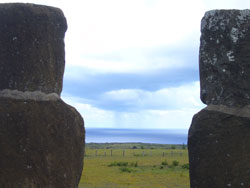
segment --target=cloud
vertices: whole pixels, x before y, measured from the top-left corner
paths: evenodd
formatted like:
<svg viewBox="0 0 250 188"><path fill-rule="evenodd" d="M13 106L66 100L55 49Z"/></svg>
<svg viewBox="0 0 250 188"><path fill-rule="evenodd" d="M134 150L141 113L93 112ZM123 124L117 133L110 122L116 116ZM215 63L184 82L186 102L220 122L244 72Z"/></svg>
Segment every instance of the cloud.
<svg viewBox="0 0 250 188"><path fill-rule="evenodd" d="M206 10L220 8L245 8L250 6L249 0L224 0L220 1L214 0L192 0L188 1L178 0L125 0L99 0L83 1L73 0L69 1L63 0L28 0L24 2L36 3L60 7L63 11L68 21L68 28L65 39L66 59L66 65L62 98L78 109L85 119L86 127L155 128L187 128L190 123L192 116L204 106L199 99L199 86L198 59L200 28L200 21ZM14 2L14 0L0 0L0 2Z"/></svg>
<svg viewBox="0 0 250 188"><path fill-rule="evenodd" d="M110 91L122 89L135 89L149 91L155 91L163 88L181 86L179 85L200 80L199 79L198 68L198 49L192 48L188 48L187 46L198 45L188 43L178 48L174 47L170 48L168 47L148 48L142 49L137 52L133 49L125 51L120 51L104 54L94 54L84 57L83 62L75 65L71 65L66 67L64 78L64 87L63 92L78 96L82 96L83 98L96 99L97 96Z"/></svg>
<svg viewBox="0 0 250 188"><path fill-rule="evenodd" d="M118 50L108 53L83 54L79 60L72 63L68 64L68 67L72 67L76 66L91 70L92 72L99 73L136 73L140 72L141 73L149 71L153 71L159 69L166 69L186 67L197 67L199 43L198 40L199 36L196 39L191 41L189 40L184 41L182 45L176 46L162 46L147 48L134 48L128 49Z"/></svg>
<svg viewBox="0 0 250 188"><path fill-rule="evenodd" d="M129 0L125 1L110 0L104 1L93 0L91 1L81 1L69 4L70 9L66 7L62 7L65 11L69 24L69 29L66 38L66 42L69 46L76 45L77 49L80 53L105 53L120 49L125 49L133 47L139 48L143 47L158 46L167 44L172 45L179 43L191 33L195 32L194 28L200 24L200 18L203 13L202 9L196 9L193 12L193 4L198 5L202 3L198 0L192 0L188 2L179 0L175 1L156 0L153 4L143 0L133 1ZM73 49L68 48L67 51L72 51L74 54Z"/></svg>
<svg viewBox="0 0 250 188"><path fill-rule="evenodd" d="M195 82L190 84L184 85L177 87L171 87L162 89L155 91L147 91L135 89L133 90L129 89L125 89L115 90L107 92L100 96L99 100L93 103L98 107L104 109L116 111L125 111L127 112L143 110L173 110L195 108L202 108L203 106L199 100L199 82Z"/></svg>
<svg viewBox="0 0 250 188"><path fill-rule="evenodd" d="M197 70L190 68L181 69L159 70L145 73L141 74L137 73L115 73L93 74L84 69L79 68L72 71L76 75L82 75L81 78L73 78L65 77L64 84L63 93L70 93L76 96L95 100L100 95L106 92L123 89L136 89L148 91L154 91L170 87L174 87L189 83L189 82L198 81L199 77Z"/></svg>
<svg viewBox="0 0 250 188"><path fill-rule="evenodd" d="M89 104L85 104L80 102L75 101L79 101L68 96L63 96L64 100L77 108L77 109L82 115L84 119L85 123L85 127L98 127L115 128L119 128L154 129L152 128L159 129L188 129L191 123L192 116L200 110L200 108L189 108L173 110L141 110L134 112L114 111L102 110L93 106Z"/></svg>
<svg viewBox="0 0 250 188"><path fill-rule="evenodd" d="M93 91L93 93L85 93L90 91L89 90L83 91L81 95L77 96L82 100L78 100L79 102L88 103L97 108L110 111L131 112L139 111L144 109L147 110L173 110L193 108L202 108L204 105L201 104L199 97L199 82L192 82L185 85L181 85L177 87L168 87L157 90L148 91L141 89L122 89L121 90L119 86L118 89L99 92ZM81 93L80 91L75 93ZM106 87L103 88L107 89Z"/></svg>
<svg viewBox="0 0 250 188"><path fill-rule="evenodd" d="M97 127L95 128L102 127L108 127L112 128L117 127L114 123L115 115L114 117L114 112L100 109L98 108L93 107L91 104L84 103L82 99L64 95L62 97L65 102L71 105L77 109L77 111L81 114L84 119L85 128L86 127Z"/></svg>

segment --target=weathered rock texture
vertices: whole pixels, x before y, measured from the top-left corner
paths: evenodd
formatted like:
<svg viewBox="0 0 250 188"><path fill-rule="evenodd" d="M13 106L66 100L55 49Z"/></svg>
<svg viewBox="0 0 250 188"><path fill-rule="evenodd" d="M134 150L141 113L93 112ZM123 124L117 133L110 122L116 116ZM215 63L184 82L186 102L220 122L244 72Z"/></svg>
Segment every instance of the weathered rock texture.
<svg viewBox="0 0 250 188"><path fill-rule="evenodd" d="M250 10L214 10L206 13L202 20L201 25L200 61L200 70L201 92L201 100L206 104L220 104L230 106L243 106L250 103L250 83L249 85L250 77L250 32Z"/></svg>
<svg viewBox="0 0 250 188"><path fill-rule="evenodd" d="M64 67L64 45L63 38L67 27L65 18L59 9L45 6L41 6L30 4L0 4L0 63L0 188L77 188L80 179L83 165L84 145L84 123L82 118L78 112L72 107L64 103L59 97L61 92Z"/></svg>
<svg viewBox="0 0 250 188"><path fill-rule="evenodd" d="M202 20L201 27L200 64L201 100L208 106L194 116L189 130L188 141L190 169L190 178L191 188L220 188L231 187L235 188L244 187L250 187L250 125L250 57L249 53L250 49L250 10L214 10L206 13Z"/></svg>
<svg viewBox="0 0 250 188"><path fill-rule="evenodd" d="M66 20L61 10L59 9L46 6L40 6L32 4L2 4L0 7L0 42L1 46L0 51L0 90L5 89L16 89L20 91L41 91L45 93L55 93L60 94L62 90L62 81L64 70L64 66L65 62L64 57L64 35L67 28Z"/></svg>
<svg viewBox="0 0 250 188"><path fill-rule="evenodd" d="M83 145L84 141L83 132L83 121L81 117L75 109L65 104L62 100L51 101L18 100L6 98L0 98L0 182L1 188L76 188L79 182L82 170L83 160Z"/></svg>
<svg viewBox="0 0 250 188"><path fill-rule="evenodd" d="M213 110L204 109L194 116L191 127L189 131L189 140L188 146L189 150L190 172L191 188L209 188L213 187L220 188L231 187L235 188L244 187L250 187L250 153L249 149L250 145L250 113L247 118Z"/></svg>

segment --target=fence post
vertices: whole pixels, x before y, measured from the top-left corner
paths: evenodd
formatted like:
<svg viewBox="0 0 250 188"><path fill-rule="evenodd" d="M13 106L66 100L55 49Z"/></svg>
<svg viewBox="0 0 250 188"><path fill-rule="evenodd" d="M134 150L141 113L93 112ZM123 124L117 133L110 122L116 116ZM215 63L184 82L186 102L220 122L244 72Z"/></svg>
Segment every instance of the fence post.
<svg viewBox="0 0 250 188"><path fill-rule="evenodd" d="M162 155L164 158L165 154L164 151Z"/></svg>
<svg viewBox="0 0 250 188"><path fill-rule="evenodd" d="M112 149L111 151L111 158L112 156Z"/></svg>
<svg viewBox="0 0 250 188"><path fill-rule="evenodd" d="M125 150L123 150L123 158L125 155Z"/></svg>
<svg viewBox="0 0 250 188"><path fill-rule="evenodd" d="M97 151L96 149L95 156L97 156Z"/></svg>
<svg viewBox="0 0 250 188"><path fill-rule="evenodd" d="M142 154L143 156L144 158L144 150Z"/></svg>

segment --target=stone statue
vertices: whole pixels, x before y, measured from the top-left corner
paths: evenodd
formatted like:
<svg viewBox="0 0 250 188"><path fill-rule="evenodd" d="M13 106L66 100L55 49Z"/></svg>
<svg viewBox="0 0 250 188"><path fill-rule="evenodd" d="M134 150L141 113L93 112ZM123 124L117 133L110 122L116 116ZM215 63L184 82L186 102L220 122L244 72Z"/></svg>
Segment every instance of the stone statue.
<svg viewBox="0 0 250 188"><path fill-rule="evenodd" d="M207 12L203 18L201 24L200 55L199 59L200 71L201 99L208 106L194 116L189 130L188 141L190 168L190 176L191 188L219 188L232 187L236 188L243 187L250 187L250 105L250 10L213 10Z"/></svg>
<svg viewBox="0 0 250 188"><path fill-rule="evenodd" d="M61 10L56 8L45 6L30 4L13 3L15 4L0 4L0 117L0 188L77 188L82 173L84 149L84 123L82 118L78 112L72 107L63 102L60 96L62 89L63 76L65 63L64 42L64 35L67 28L66 20Z"/></svg>

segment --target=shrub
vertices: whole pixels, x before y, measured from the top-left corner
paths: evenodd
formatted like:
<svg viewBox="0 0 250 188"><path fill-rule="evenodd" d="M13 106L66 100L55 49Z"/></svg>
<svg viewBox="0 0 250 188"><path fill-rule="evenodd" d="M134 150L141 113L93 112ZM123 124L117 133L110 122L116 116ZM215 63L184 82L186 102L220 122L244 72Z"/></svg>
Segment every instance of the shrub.
<svg viewBox="0 0 250 188"><path fill-rule="evenodd" d="M185 150L186 148L186 146L183 142L182 149Z"/></svg>
<svg viewBox="0 0 250 188"><path fill-rule="evenodd" d="M122 168L119 168L121 172L126 172L130 173L134 171L133 170L129 168L125 167L120 167Z"/></svg>
<svg viewBox="0 0 250 188"><path fill-rule="evenodd" d="M134 164L134 162L130 163L130 166L133 167L138 167L138 163L137 160Z"/></svg>
<svg viewBox="0 0 250 188"><path fill-rule="evenodd" d="M138 157L143 156L140 154L133 154L133 156Z"/></svg>
<svg viewBox="0 0 250 188"><path fill-rule="evenodd" d="M107 166L109 167L116 166L128 166L128 162L115 162L117 161L111 163Z"/></svg>
<svg viewBox="0 0 250 188"><path fill-rule="evenodd" d="M185 163L187 164L183 164L181 167L184 169L189 169L189 163Z"/></svg>
<svg viewBox="0 0 250 188"><path fill-rule="evenodd" d="M168 165L168 162L166 160L162 162L161 165L166 166Z"/></svg>
<svg viewBox="0 0 250 188"><path fill-rule="evenodd" d="M171 149L176 149L176 146L175 145L171 145Z"/></svg>
<svg viewBox="0 0 250 188"><path fill-rule="evenodd" d="M179 162L175 160L173 161L172 162L172 166L174 166L174 167L179 165Z"/></svg>

